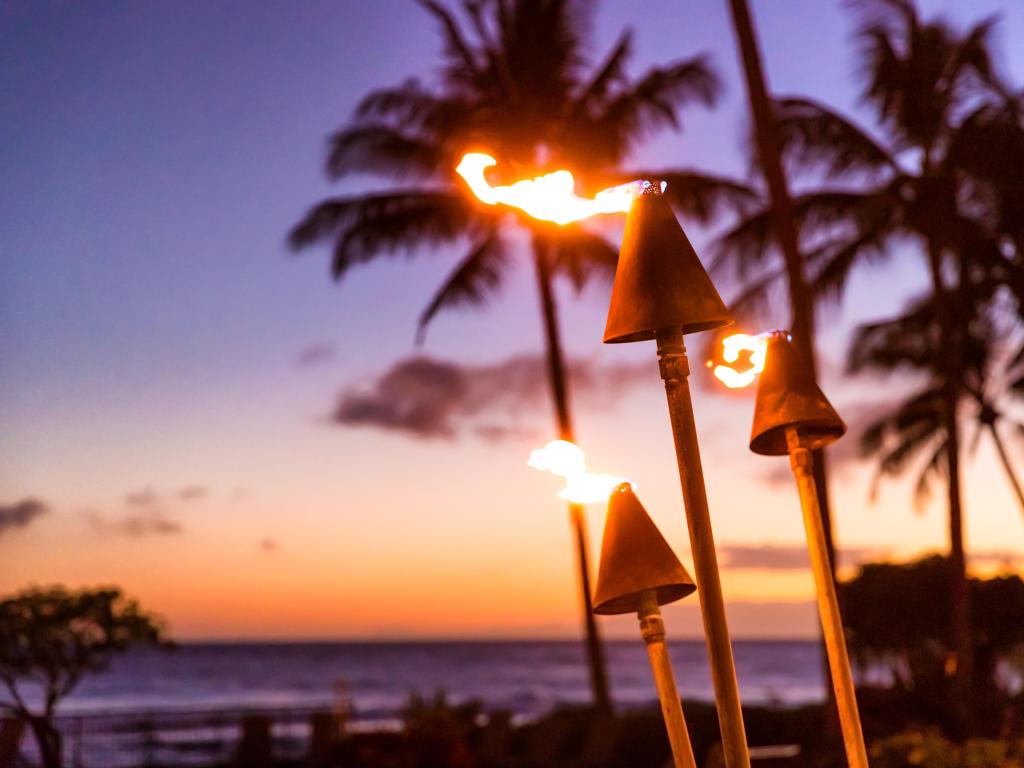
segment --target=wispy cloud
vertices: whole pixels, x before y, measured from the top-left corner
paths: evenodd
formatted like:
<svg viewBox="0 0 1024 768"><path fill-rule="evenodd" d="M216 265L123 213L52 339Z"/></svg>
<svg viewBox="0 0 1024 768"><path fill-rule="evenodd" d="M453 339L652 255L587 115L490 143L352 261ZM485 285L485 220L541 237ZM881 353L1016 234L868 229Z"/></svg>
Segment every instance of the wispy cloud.
<svg viewBox="0 0 1024 768"><path fill-rule="evenodd" d="M40 517L50 512L50 506L37 498L26 498L20 501L9 504L0 505L0 537L10 531L27 527Z"/></svg>
<svg viewBox="0 0 1024 768"><path fill-rule="evenodd" d="M785 544L736 544L720 544L718 549L723 561L723 567L734 569L799 570L809 568L809 558L807 546L803 543ZM837 559L840 566L856 564L873 557L883 557L885 553L876 548L860 547L848 547L839 550Z"/></svg>
<svg viewBox="0 0 1024 768"><path fill-rule="evenodd" d="M976 551L968 554L968 559L972 565L1016 567L1024 562L1024 552L1005 550L987 550L985 551Z"/></svg>
<svg viewBox="0 0 1024 768"><path fill-rule="evenodd" d="M260 541L259 545L260 551L269 554L277 552L279 548L279 544L275 539L269 538L265 538Z"/></svg>
<svg viewBox="0 0 1024 768"><path fill-rule="evenodd" d="M330 342L323 341L311 344L300 350L296 357L296 364L300 367L309 367L318 365L332 361L336 357L337 351L335 345Z"/></svg>
<svg viewBox="0 0 1024 768"><path fill-rule="evenodd" d="M181 487L177 492L177 498L183 501L195 501L205 498L208 494L208 489L204 486L196 484Z"/></svg>
<svg viewBox="0 0 1024 768"><path fill-rule="evenodd" d="M159 505L159 499L158 495L154 489L148 486L140 490L126 493L123 500L126 507L147 509L155 507Z"/></svg>
<svg viewBox="0 0 1024 768"><path fill-rule="evenodd" d="M173 513L173 504L194 502L205 497L209 490L201 484L190 484L171 492L161 493L151 486L125 493L122 500L123 511L112 513L105 513L95 510L86 511L87 519L98 532L137 538L181 534L184 530L184 526Z"/></svg>
<svg viewBox="0 0 1024 768"><path fill-rule="evenodd" d="M155 535L172 535L182 533L183 529L181 523L161 511L146 511L114 517L109 517L97 512L89 512L89 518L90 522L96 530L106 533L125 536L132 538L139 538Z"/></svg>
<svg viewBox="0 0 1024 768"><path fill-rule="evenodd" d="M396 432L423 439L452 439L470 434L492 441L516 437L533 437L540 432L531 421L536 404L548 398L548 373L544 358L533 355L518 355L490 365L469 365L422 356L401 359L367 386L347 388L340 396L331 414L332 421L338 425L370 427ZM657 381L653 364L600 366L578 359L568 366L574 394L581 399L606 405L641 380Z"/></svg>
<svg viewBox="0 0 1024 768"><path fill-rule="evenodd" d="M736 569L781 570L802 570L809 567L809 557L807 547L804 543L767 543L761 544L728 543L717 545L723 568ZM840 547L837 553L838 567L857 566L867 562L891 561L906 562L919 558L923 553L902 555L894 558L893 552L885 547ZM1024 562L1024 553L1007 550L980 550L968 554L968 560L974 566L1006 566L1013 567Z"/></svg>

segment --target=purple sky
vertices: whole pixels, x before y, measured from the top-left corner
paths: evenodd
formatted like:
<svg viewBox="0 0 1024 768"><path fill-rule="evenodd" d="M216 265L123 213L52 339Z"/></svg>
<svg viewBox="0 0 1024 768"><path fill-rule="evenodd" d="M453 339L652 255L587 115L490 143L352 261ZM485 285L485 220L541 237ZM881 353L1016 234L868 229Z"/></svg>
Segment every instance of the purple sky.
<svg viewBox="0 0 1024 768"><path fill-rule="evenodd" d="M292 258L283 243L287 231L309 205L328 194L365 188L359 179L332 188L321 173L326 134L344 122L367 89L432 75L439 42L430 18L409 0L365 2L178 2L6 3L0 6L0 381L0 505L38 496L50 511L22 529L0 533L0 590L40 581L123 582L190 634L313 634L562 632L575 630L564 513L549 483L521 467L533 439L495 445L477 439L431 442L325 424L339 391L363 385L411 351L416 316L456 254L446 251L355 270L342 286L332 285L322 251ZM633 71L706 50L727 85L717 110L686 109L683 133L658 136L635 159L640 166L691 166L742 175L746 104L724 1L605 1L596 16L595 59L628 24L638 33ZM453 614L430 625L390 625L353 596L351 614L323 615L323 601L287 613L312 583L354 591L374 582L366 551L385 563L403 559L412 574L437 574L435 593L461 581L500 580L530 552L543 564L529 578L553 588L552 602L510 621L478 625ZM750 403L703 391L698 406L719 539L738 544L800 542L799 517L788 486L762 488L771 467L745 453ZM753 0L771 85L777 94L803 93L855 111L858 89L852 15L840 1ZM597 398L578 403L581 440L601 469L638 478L643 496L671 541L685 551L674 468L658 382L653 376L615 408ZM432 327L425 352L473 367L539 351L541 336L530 271L522 268L489 311L444 314ZM940 545L944 539L941 506L915 516L905 487L897 483L877 507L866 507L866 470L853 470L839 482L839 531L850 545L896 552ZM1024 550L1024 529L987 446L968 468L969 535L977 550ZM921 281L916 254L907 251L885 270L858 276L842 312L823 315L824 343L838 345L853 321L890 314ZM221 562L251 575L273 596L267 615L222 609L245 591L226 576L218 597L192 611L185 597L161 589L159 575L181 563L200 570ZM603 364L644 362L654 356L648 345L601 348L607 287L594 287L577 300L565 293L564 333L572 355ZM998 11L1000 63L1018 84L1024 82L1024 6L1011 0L921 0L927 16L941 10L960 22ZM761 593L736 576L735 602L807 601L809 577L801 571ZM181 530L130 535L131 494L147 493L146 514L174 520ZM745 493L763 503L789 518L751 522ZM867 390L834 380L834 400L853 403ZM479 543L508 550L493 562L465 554ZM536 422L546 440L550 407L543 401ZM765 618L755 611L747 623L753 635ZM601 517L597 510L590 521L596 547ZM411 541L395 544L396 527ZM841 346L824 353L840 361Z"/></svg>

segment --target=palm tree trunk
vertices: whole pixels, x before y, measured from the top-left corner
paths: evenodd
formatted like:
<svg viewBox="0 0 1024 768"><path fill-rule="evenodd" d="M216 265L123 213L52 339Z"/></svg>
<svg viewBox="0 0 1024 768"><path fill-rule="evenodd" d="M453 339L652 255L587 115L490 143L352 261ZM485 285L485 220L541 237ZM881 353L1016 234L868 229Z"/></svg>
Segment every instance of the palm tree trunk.
<svg viewBox="0 0 1024 768"><path fill-rule="evenodd" d="M552 287L552 275L547 244L536 236L533 241L534 258L546 338L549 377L555 409L556 421L560 439L574 441L574 433L569 406L567 372L562 351L555 300ZM589 664L592 693L595 708L602 713L611 713L611 705L603 649L592 607L588 551L585 518L582 505L569 503L569 515L577 553L587 655Z"/></svg>
<svg viewBox="0 0 1024 768"><path fill-rule="evenodd" d="M1024 513L1024 491L1009 460L1004 444L998 432L995 422L989 422L987 426L992 437L999 456L1022 511Z"/></svg>
<svg viewBox="0 0 1024 768"><path fill-rule="evenodd" d="M974 659L969 584L966 569L962 513L962 500L959 464L959 425L957 415L960 392L960 345L956 337L955 318L952 311L954 300L953 292L946 288L942 273L942 246L931 237L927 243L935 306L939 315L941 362L943 378L943 418L946 435L946 460L948 491L950 554L952 571L951 596L951 619L956 662L953 703L957 709L961 726L965 733L972 729L973 663Z"/></svg>
<svg viewBox="0 0 1024 768"><path fill-rule="evenodd" d="M775 232L784 258L792 317L791 330L797 346L810 368L813 377L817 382L817 362L814 345L815 331L813 298L804 274L804 260L799 248L798 234L785 175L757 39L746 0L729 0L746 79L748 96L754 123L758 154L771 199ZM817 448L813 453L815 483L832 578L835 583L835 556L825 451ZM827 655L822 651L827 704L832 704L833 692L827 681L832 680ZM833 712L835 708L827 705L826 712Z"/></svg>

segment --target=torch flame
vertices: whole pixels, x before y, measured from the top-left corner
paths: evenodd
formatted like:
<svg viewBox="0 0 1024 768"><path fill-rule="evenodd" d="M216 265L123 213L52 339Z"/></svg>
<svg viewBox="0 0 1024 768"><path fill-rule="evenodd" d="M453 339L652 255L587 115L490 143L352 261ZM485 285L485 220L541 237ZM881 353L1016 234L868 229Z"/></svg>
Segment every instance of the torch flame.
<svg viewBox="0 0 1024 768"><path fill-rule="evenodd" d="M566 481L565 486L557 495L562 498L578 504L601 503L606 502L614 488L627 480L612 475L587 472L584 452L572 442L563 440L556 440L548 443L544 448L532 450L527 462L527 466L563 477Z"/></svg>
<svg viewBox="0 0 1024 768"><path fill-rule="evenodd" d="M735 389L747 387L755 381L758 374L762 372L764 368L769 332L755 335L739 333L728 336L722 340L722 359L726 364L713 365L713 374L728 388ZM738 371L729 365L738 361L740 354L745 351L751 352L749 360L750 368L743 371Z"/></svg>
<svg viewBox="0 0 1024 768"><path fill-rule="evenodd" d="M632 201L650 182L635 181L601 190L593 199L578 197L574 192L575 181L572 173L567 170L559 170L531 179L519 181L511 185L492 187L484 177L485 169L498 164L494 158L484 153L466 153L455 169L478 199L489 205L503 204L521 209L534 218L556 223L560 225L582 220L598 214L624 213L629 211Z"/></svg>

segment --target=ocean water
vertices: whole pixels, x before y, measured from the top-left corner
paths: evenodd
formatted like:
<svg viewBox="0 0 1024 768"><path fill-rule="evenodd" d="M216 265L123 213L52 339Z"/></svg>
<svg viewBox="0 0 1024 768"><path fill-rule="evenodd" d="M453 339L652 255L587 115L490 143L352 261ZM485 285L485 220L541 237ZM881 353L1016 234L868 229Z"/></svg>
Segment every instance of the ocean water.
<svg viewBox="0 0 1024 768"><path fill-rule="evenodd" d="M442 689L454 703L477 698L487 710L508 709L521 718L536 717L560 705L585 703L589 700L588 679L581 642L461 642L184 644L170 651L137 650L117 659L106 672L86 679L61 707L62 714L172 711L253 708L331 707L345 701L354 712L354 718L369 726L393 722L413 692L429 696ZM816 642L739 642L734 643L735 659L744 703L797 704L819 700L824 693L820 649ZM624 708L648 704L656 698L644 646L640 640L606 643L611 692L616 705ZM711 701L712 689L703 642L675 641L670 646L674 669L683 699Z"/></svg>

